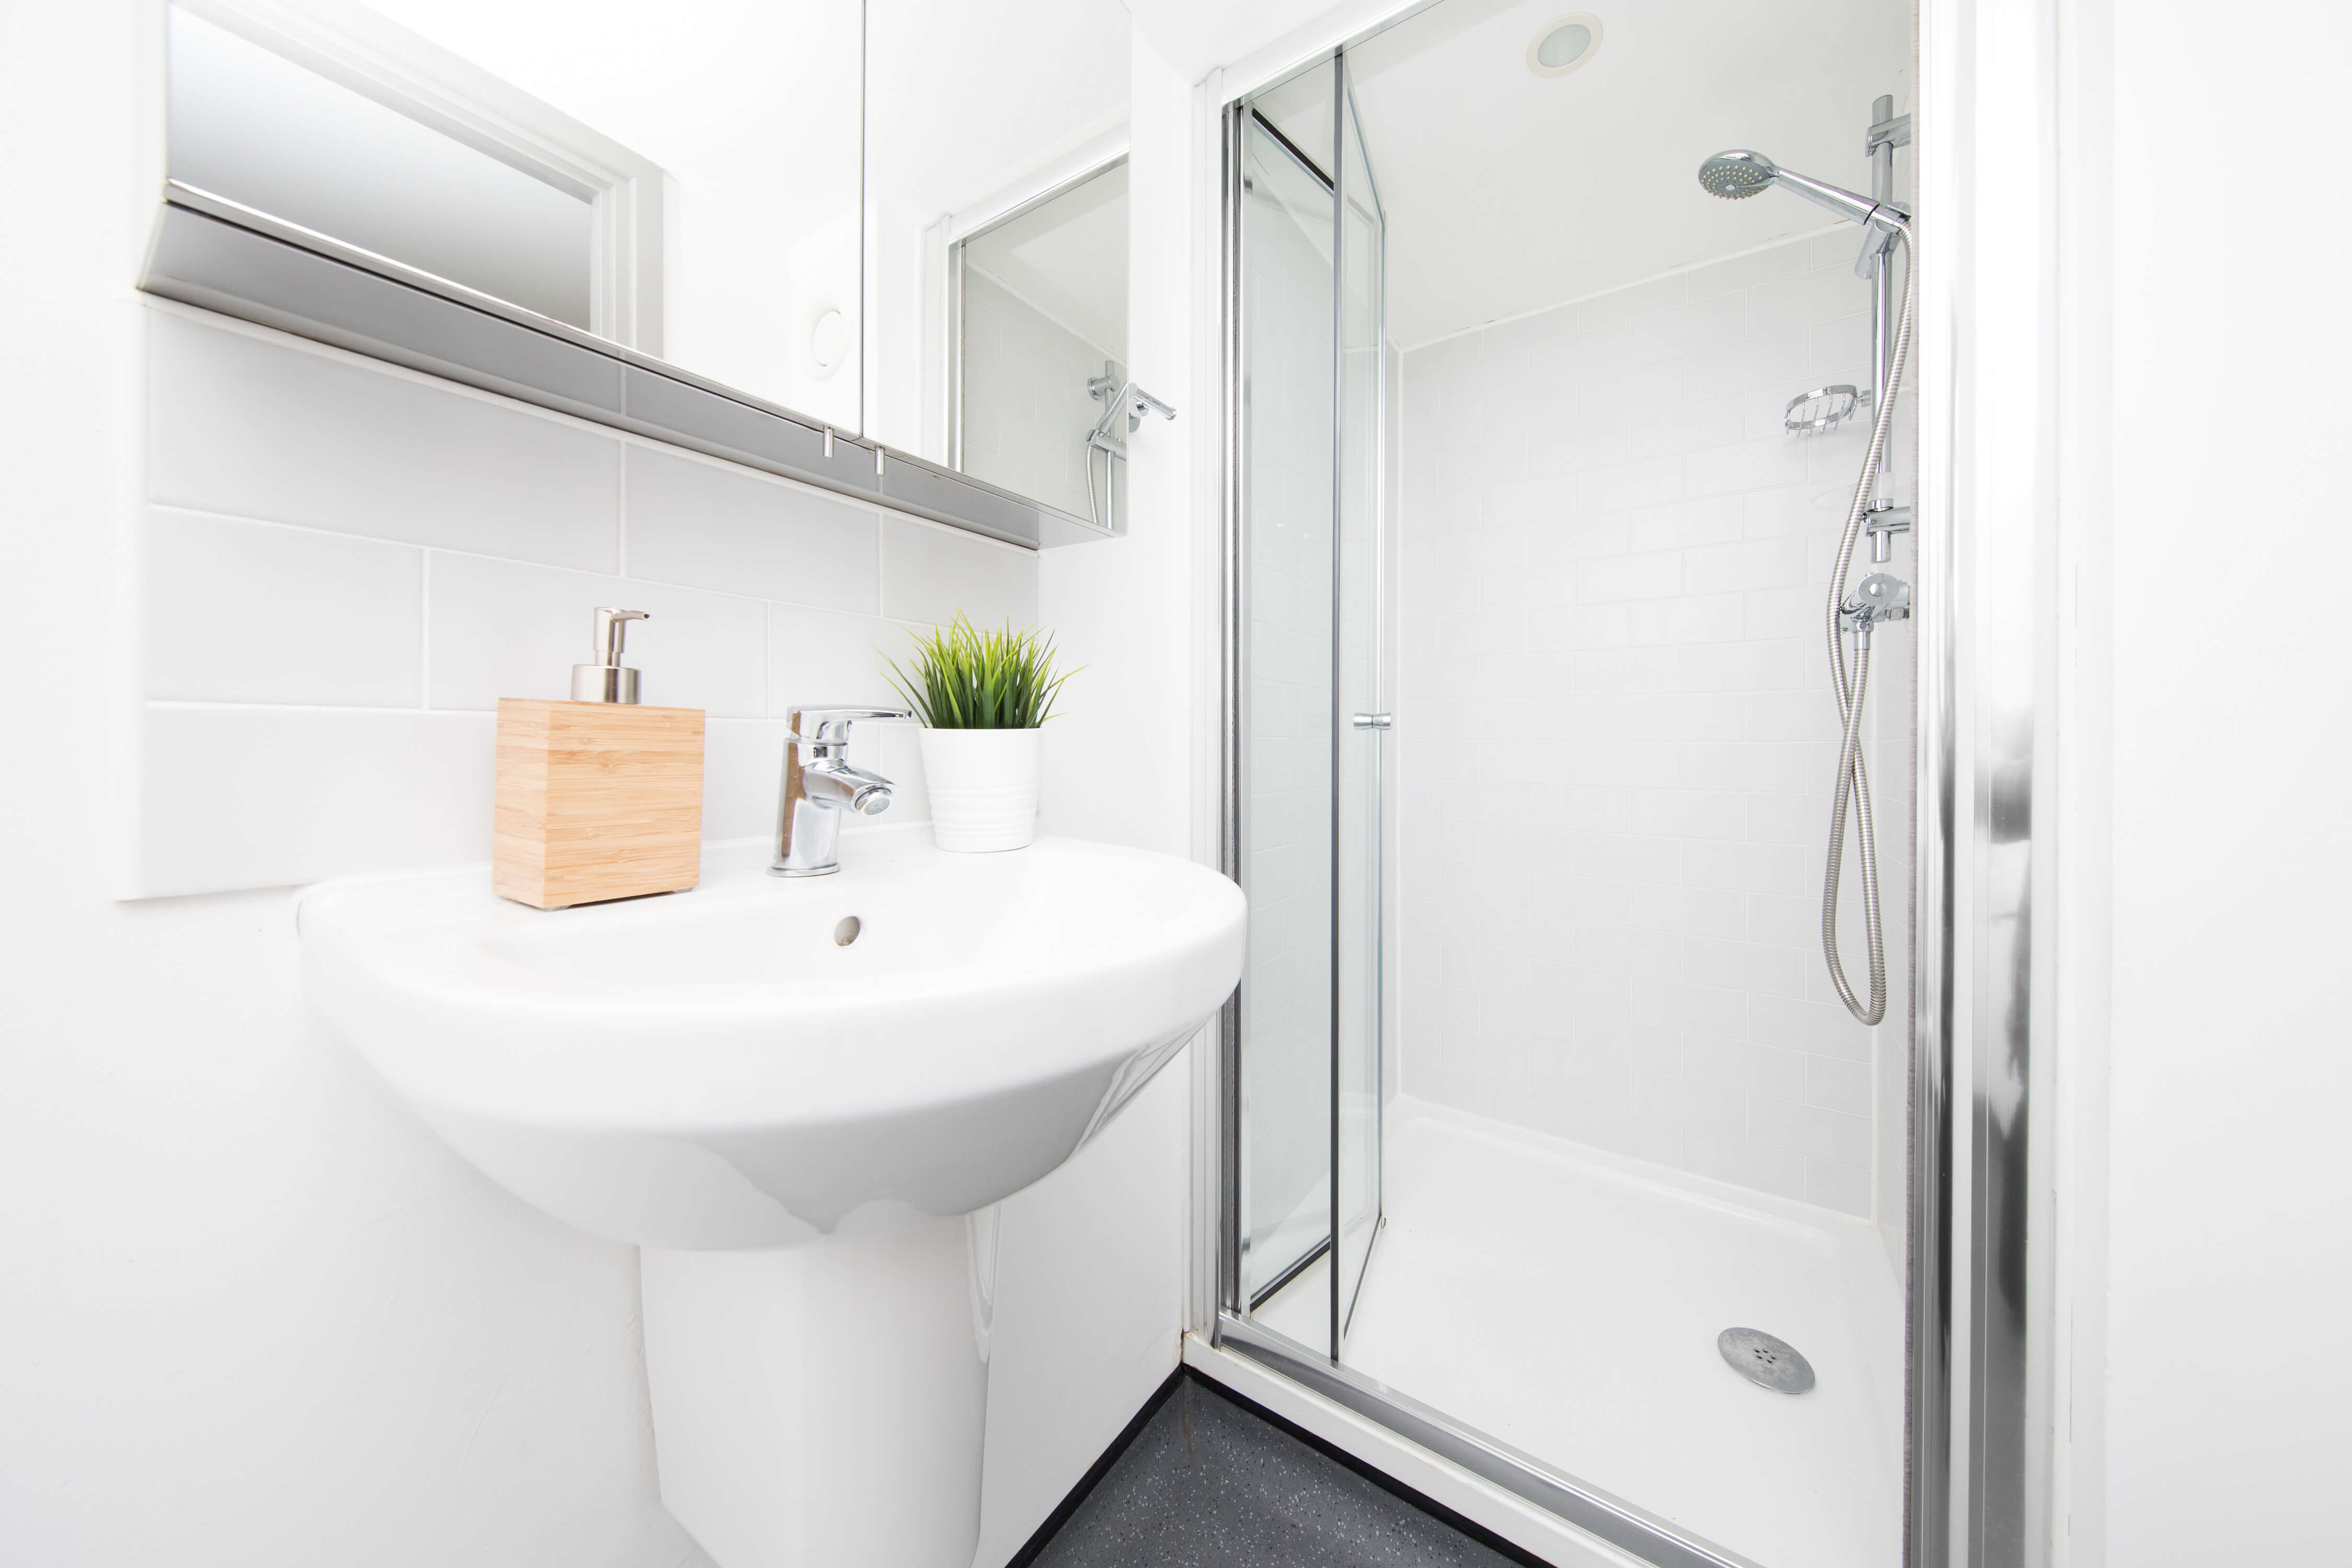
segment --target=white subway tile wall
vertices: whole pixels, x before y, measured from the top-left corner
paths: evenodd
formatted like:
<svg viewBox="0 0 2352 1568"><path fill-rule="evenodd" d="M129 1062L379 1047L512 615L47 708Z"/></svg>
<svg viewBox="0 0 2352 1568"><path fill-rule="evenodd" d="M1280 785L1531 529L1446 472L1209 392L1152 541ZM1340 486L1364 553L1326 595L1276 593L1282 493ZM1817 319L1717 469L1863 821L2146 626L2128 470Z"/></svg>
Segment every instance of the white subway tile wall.
<svg viewBox="0 0 2352 1568"><path fill-rule="evenodd" d="M351 872L488 858L493 711L499 697L564 697L571 666L590 658L591 611L615 603L652 613L629 640L648 702L707 710L705 836L752 837L772 827L787 709L795 702L887 700L880 667L916 627L962 611L982 624L1036 619L1034 553L257 329L160 305L148 309L150 380L142 626L144 709L135 787L134 893L157 896L293 884ZM859 733L856 754L903 786L884 826L928 818L915 736L907 726L873 725Z"/></svg>
<svg viewBox="0 0 2352 1568"><path fill-rule="evenodd" d="M1867 431L1791 437L1780 426L1788 399L1823 382L1869 385L1866 294L1849 231L1749 254L1429 345L1403 357L1400 721L1402 1075L1406 1092L1582 1142L1859 1215L1874 1214L1874 1170L1890 1157L1873 1137L1889 1102L1873 1083L1900 1065L1900 1048L1874 1063L1872 1032L1850 1020L1827 982L1818 950L1822 863L1838 733L1820 623L1832 555ZM1882 637L1874 724L1892 904L1906 898L1908 637ZM1900 1037L1906 952L1898 921L1890 936Z"/></svg>

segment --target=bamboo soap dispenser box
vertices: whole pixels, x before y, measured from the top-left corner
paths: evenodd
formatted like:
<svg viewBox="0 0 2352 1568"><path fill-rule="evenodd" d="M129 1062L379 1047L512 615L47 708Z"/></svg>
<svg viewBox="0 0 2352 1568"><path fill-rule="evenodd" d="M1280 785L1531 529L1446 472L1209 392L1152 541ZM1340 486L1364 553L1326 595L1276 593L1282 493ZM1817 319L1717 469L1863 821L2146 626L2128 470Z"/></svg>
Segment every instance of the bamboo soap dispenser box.
<svg viewBox="0 0 2352 1568"><path fill-rule="evenodd" d="M647 617L639 611L604 607L594 611L599 663L572 667L570 701L501 699L497 716L493 891L542 910L691 889L699 881L704 715L699 709L646 707L637 704L638 671L622 665L626 622Z"/></svg>

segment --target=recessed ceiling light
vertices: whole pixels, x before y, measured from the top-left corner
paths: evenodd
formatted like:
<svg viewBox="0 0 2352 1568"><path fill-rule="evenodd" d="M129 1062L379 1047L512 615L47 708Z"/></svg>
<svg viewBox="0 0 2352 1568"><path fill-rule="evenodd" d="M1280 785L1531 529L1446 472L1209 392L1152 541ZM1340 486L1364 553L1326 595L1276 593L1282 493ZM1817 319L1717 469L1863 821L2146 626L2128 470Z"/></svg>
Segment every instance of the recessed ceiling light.
<svg viewBox="0 0 2352 1568"><path fill-rule="evenodd" d="M1578 13L1558 18L1539 30L1527 49L1527 62L1531 71L1541 77L1559 77L1573 71L1590 60L1598 50L1603 31L1600 18L1591 14Z"/></svg>

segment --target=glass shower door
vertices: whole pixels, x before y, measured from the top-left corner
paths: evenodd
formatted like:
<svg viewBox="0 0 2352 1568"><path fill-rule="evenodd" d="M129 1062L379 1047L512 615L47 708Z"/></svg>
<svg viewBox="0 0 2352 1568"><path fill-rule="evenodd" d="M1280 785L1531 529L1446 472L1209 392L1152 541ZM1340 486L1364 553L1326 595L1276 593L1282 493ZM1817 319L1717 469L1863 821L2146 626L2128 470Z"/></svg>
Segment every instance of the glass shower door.
<svg viewBox="0 0 2352 1568"><path fill-rule="evenodd" d="M1333 768L1334 272L1330 252L1334 205L1328 175L1265 115L1251 119L1243 145L1243 267L1251 307L1243 324L1242 772L1240 879L1253 903L1241 1012L1238 1305L1278 1319L1286 1333L1328 1349L1328 1313L1302 1305L1327 1275L1331 1227Z"/></svg>
<svg viewBox="0 0 2352 1568"><path fill-rule="evenodd" d="M1252 900L1251 947L1240 993L1237 1306L1318 1352L1337 1357L1381 1224L1382 701L1380 682L1380 484L1383 383L1380 209L1336 61L1293 79L1254 106L1240 132L1241 268L1248 307L1240 324L1243 721L1238 874Z"/></svg>

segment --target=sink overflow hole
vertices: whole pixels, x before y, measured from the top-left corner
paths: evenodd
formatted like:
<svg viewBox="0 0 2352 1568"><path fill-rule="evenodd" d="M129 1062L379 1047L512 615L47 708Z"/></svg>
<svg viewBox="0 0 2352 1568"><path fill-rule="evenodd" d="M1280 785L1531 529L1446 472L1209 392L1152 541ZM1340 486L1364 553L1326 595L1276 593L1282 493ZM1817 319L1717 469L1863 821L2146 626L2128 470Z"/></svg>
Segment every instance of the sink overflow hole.
<svg viewBox="0 0 2352 1568"><path fill-rule="evenodd" d="M1759 1330L1734 1326L1719 1333L1717 1350L1732 1369L1764 1388L1789 1394L1802 1394L1815 1385L1815 1373L1805 1357L1788 1342Z"/></svg>
<svg viewBox="0 0 2352 1568"><path fill-rule="evenodd" d="M850 915L841 920L834 929L833 939L836 945L845 947L856 941L862 929L860 918Z"/></svg>

